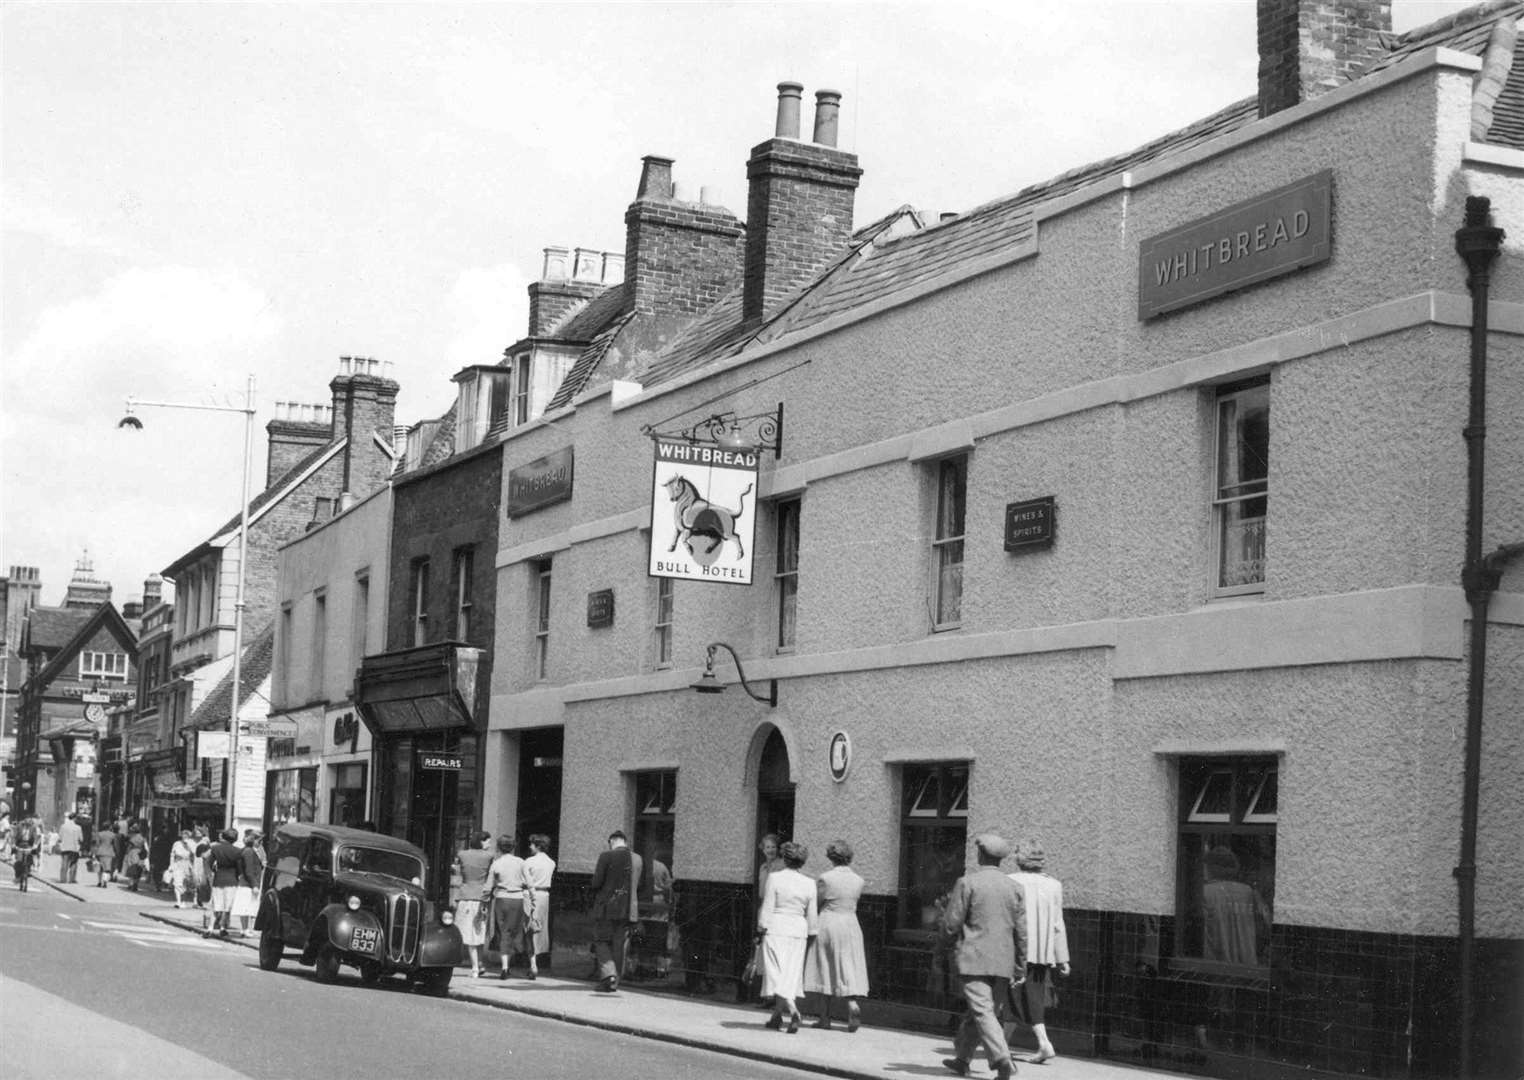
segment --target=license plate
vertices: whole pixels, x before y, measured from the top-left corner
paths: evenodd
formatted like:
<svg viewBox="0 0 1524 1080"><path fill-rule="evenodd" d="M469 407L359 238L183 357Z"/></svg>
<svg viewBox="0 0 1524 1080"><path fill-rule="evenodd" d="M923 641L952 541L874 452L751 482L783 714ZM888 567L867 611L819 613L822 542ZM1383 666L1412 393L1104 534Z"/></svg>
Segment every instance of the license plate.
<svg viewBox="0 0 1524 1080"><path fill-rule="evenodd" d="M363 927L357 927L352 930L350 948L356 951L376 952L379 941L379 931L373 928Z"/></svg>

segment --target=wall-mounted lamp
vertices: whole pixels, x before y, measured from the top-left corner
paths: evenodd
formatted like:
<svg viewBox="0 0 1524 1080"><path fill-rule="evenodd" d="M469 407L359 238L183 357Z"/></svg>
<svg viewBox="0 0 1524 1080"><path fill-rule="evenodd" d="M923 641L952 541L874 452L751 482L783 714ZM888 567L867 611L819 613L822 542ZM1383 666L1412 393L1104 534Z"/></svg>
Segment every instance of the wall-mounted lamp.
<svg viewBox="0 0 1524 1080"><path fill-rule="evenodd" d="M773 707L777 706L777 679L769 680L767 696L760 694L751 688L747 681L739 657L731 646L723 642L717 642L707 645L705 669L700 679L691 685L691 689L703 694L719 694L724 692L725 686L719 682L714 673L714 665L716 650L722 648L729 653L737 668L740 684L745 692L755 700Z"/></svg>

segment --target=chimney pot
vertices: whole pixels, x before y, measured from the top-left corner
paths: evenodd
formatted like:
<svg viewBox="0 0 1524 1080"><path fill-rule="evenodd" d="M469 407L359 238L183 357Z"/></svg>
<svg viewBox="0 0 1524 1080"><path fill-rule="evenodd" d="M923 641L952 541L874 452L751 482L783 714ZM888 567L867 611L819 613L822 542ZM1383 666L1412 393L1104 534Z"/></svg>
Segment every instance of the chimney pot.
<svg viewBox="0 0 1524 1080"><path fill-rule="evenodd" d="M642 157L643 167L639 187L636 196L637 200L644 198L671 200L673 196L672 174L671 169L674 159L653 155Z"/></svg>
<svg viewBox="0 0 1524 1080"><path fill-rule="evenodd" d="M557 281L566 279L569 250L564 247L545 247L543 251L543 262L541 280L546 281Z"/></svg>
<svg viewBox="0 0 1524 1080"><path fill-rule="evenodd" d="M775 137L795 139L800 138L800 125L802 84L794 81L784 81L777 85L779 95L778 99Z"/></svg>
<svg viewBox="0 0 1524 1080"><path fill-rule="evenodd" d="M716 191L712 186L706 185L700 187L699 202L704 205L718 205Z"/></svg>
<svg viewBox="0 0 1524 1080"><path fill-rule="evenodd" d="M837 146L838 122L841 93L833 90L818 90L816 94L816 108L814 125L813 140L816 144L832 147Z"/></svg>

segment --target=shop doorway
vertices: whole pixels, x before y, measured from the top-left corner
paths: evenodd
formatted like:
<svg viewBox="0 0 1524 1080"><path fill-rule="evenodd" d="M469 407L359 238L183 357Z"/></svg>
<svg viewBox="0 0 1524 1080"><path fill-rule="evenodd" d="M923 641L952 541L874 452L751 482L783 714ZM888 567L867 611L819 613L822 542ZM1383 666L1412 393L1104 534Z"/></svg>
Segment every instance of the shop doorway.
<svg viewBox="0 0 1524 1080"><path fill-rule="evenodd" d="M552 857L558 857L560 836L559 832L562 790L564 731L562 726L522 731L519 736L518 804L516 810L516 835L521 853L525 851L527 837L536 833L550 836Z"/></svg>
<svg viewBox="0 0 1524 1080"><path fill-rule="evenodd" d="M404 838L424 850L428 864L427 894L438 903L447 901L451 866L456 853L465 845L470 830L476 827L479 737L465 729L455 728L388 736L380 741L377 752L377 827L381 833Z"/></svg>
<svg viewBox="0 0 1524 1080"><path fill-rule="evenodd" d="M758 794L755 841L759 844L763 835L774 832L781 841L793 839L795 799L794 785L791 781L787 747L779 730L774 727L765 740L760 756L757 774L757 790Z"/></svg>

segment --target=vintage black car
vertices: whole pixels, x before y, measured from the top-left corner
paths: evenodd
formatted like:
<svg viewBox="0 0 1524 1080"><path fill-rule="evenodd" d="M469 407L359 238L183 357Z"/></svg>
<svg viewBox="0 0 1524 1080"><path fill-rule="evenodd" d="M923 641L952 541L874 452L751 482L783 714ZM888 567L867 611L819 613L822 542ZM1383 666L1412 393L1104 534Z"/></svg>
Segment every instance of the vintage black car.
<svg viewBox="0 0 1524 1080"><path fill-rule="evenodd" d="M299 951L299 962L314 965L319 980L333 981L342 963L356 967L363 982L374 983L389 975L402 974L428 993L444 994L464 950L449 908L437 910L425 893L427 867L423 851L408 842L366 830L290 822L277 828L263 877L261 903L255 926L259 934L259 964L264 970L276 970L288 947Z"/></svg>

